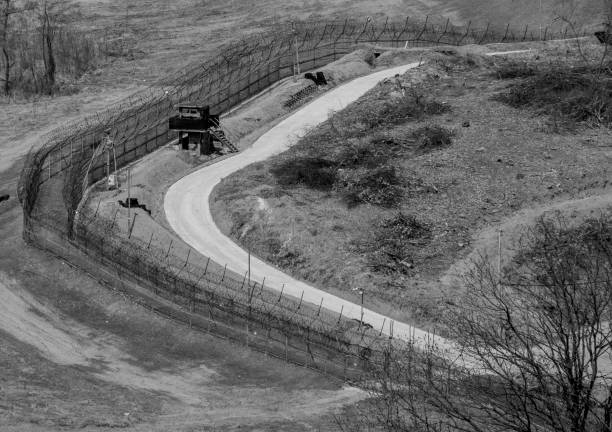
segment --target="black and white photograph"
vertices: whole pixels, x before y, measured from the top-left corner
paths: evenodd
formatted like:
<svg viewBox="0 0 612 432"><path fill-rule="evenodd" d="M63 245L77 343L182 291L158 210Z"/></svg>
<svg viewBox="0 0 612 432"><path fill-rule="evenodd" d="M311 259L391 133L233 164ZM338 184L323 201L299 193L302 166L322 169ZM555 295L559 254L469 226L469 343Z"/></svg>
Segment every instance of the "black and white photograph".
<svg viewBox="0 0 612 432"><path fill-rule="evenodd" d="M612 432L612 0L0 0L0 432Z"/></svg>

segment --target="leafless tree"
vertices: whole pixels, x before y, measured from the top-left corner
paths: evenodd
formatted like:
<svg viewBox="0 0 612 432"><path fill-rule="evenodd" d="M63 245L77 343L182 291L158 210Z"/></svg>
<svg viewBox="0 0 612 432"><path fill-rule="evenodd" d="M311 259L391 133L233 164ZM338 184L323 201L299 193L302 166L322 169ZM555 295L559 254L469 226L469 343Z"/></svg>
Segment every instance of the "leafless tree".
<svg viewBox="0 0 612 432"><path fill-rule="evenodd" d="M52 92L56 81L56 73L57 67L54 49L54 41L58 28L65 25L69 22L71 17L75 16L78 12L77 6L72 2L61 0L43 0L39 6L38 14L39 16L42 47L42 52L45 68L45 80L48 92Z"/></svg>
<svg viewBox="0 0 612 432"><path fill-rule="evenodd" d="M3 82L4 95L9 96L11 89L11 70L15 63L12 57L11 49L9 45L14 17L32 9L36 6L30 1L24 2L16 0L3 0L0 4L0 42L2 53L4 72L0 78Z"/></svg>
<svg viewBox="0 0 612 432"><path fill-rule="evenodd" d="M476 261L466 278L466 293L463 300L444 317L448 338L455 340L462 353L461 359L451 358L433 345L426 350L408 347L394 354L392 361L372 374L373 396L369 406L370 413L359 421L357 431L372 428L392 431L509 431L610 432L612 413L612 331L609 324L612 305L612 218L603 217L588 221L579 227L570 227L564 219L542 219L522 237L517 254L500 275L495 265L485 258Z"/></svg>

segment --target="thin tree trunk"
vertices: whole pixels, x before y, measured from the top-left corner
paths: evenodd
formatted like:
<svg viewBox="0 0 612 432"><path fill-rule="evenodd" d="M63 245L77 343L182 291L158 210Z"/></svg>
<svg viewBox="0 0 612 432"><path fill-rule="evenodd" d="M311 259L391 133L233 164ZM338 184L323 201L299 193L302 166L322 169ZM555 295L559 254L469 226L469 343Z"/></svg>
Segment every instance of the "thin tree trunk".
<svg viewBox="0 0 612 432"><path fill-rule="evenodd" d="M42 32L43 54L46 74L45 75L48 93L52 93L55 82L56 65L54 56L53 45L53 31L47 9L47 5L45 1L43 13L41 30Z"/></svg>
<svg viewBox="0 0 612 432"><path fill-rule="evenodd" d="M4 74L4 92L6 96L9 96L10 90L10 72L11 66L9 53L7 48L8 36L8 28L10 12L10 0L5 0L3 19L2 44L2 49L4 60L5 69Z"/></svg>
<svg viewBox="0 0 612 432"><path fill-rule="evenodd" d="M10 62L10 58L7 50L5 46L3 46L3 50L2 48L4 59L5 67L4 76L3 80L4 80L4 93L7 97L10 93L10 71L11 67Z"/></svg>
<svg viewBox="0 0 612 432"><path fill-rule="evenodd" d="M610 432L612 429L612 386L608 390L608 396L604 404L603 409L604 407L603 423L602 427L601 432Z"/></svg>

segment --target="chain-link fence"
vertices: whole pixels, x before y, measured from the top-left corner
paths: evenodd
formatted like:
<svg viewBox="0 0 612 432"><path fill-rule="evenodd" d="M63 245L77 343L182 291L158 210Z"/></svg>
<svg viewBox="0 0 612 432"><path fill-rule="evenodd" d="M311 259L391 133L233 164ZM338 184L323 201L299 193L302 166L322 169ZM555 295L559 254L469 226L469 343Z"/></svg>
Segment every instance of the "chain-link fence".
<svg viewBox="0 0 612 432"><path fill-rule="evenodd" d="M177 75L164 78L144 92L72 125L67 125L50 134L42 147L29 155L19 182L19 194L24 210L24 238L82 266L86 265L83 254L119 275L143 286L175 305L163 314L230 338L249 341L252 346L294 362L299 362L346 377L349 363L363 369L369 362L384 362L387 342L375 331L359 325L359 329L349 328L350 321L277 293L251 285L224 273L208 271L188 263L182 266L172 254L117 235L107 221L93 221L95 217L79 206L87 188L113 171L165 145L169 140L168 120L176 104L187 101L210 105L212 111L221 113L253 96L274 83L295 73L297 56L302 70L310 70L326 65L363 44L375 44L387 47L404 47L512 42L541 39L528 30L512 31L509 26L503 31L452 26L449 21L435 22L429 19L376 23L369 19L363 22L299 23L275 26L268 31L222 47L207 62L193 66ZM113 161L109 162L110 152L103 145L105 138L113 143ZM546 39L565 37L564 33L551 34L547 29L542 36Z"/></svg>

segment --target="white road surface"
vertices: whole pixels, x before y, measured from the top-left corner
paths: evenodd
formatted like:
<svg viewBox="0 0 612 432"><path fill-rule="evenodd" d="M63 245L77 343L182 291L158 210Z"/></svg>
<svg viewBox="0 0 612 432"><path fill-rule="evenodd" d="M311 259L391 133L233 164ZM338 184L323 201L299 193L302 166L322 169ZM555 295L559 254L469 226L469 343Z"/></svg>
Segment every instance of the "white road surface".
<svg viewBox="0 0 612 432"><path fill-rule="evenodd" d="M209 205L209 198L214 187L225 177L250 164L267 159L288 149L311 129L327 120L329 112L341 110L358 99L382 80L416 67L420 63L412 63L377 72L351 81L323 95L281 122L262 136L249 148L235 156L206 167L186 176L170 187L166 194L164 208L168 222L180 237L195 249L223 266L226 262L228 267L239 274L244 274L247 268L247 252L222 233L214 222ZM281 271L252 256L251 261L251 279L261 282L265 276L265 287L280 290L285 283L284 292L297 298L303 297L305 301L318 306L323 299L323 308L357 319L361 319L361 309L359 305L333 295L292 278ZM405 323L395 322L393 330L394 337L431 343L432 335ZM364 308L364 321L389 335L391 318ZM435 343L444 345L444 341L437 337Z"/></svg>
<svg viewBox="0 0 612 432"><path fill-rule="evenodd" d="M382 80L418 67L420 63L411 63L381 71L355 79L319 97L284 120L263 135L249 148L235 156L206 167L186 176L170 187L165 196L164 208L169 224L182 239L199 252L239 274L246 273L248 259L247 252L222 233L215 223L210 210L209 199L214 187L225 177L253 163L265 160L286 150L294 144L312 128L326 121L330 112L341 110L358 99ZM280 291L284 284L284 293L303 300L317 306L322 302L324 308L354 319L361 319L361 306L321 290L289 276L278 269L252 256L251 261L251 279L257 281L265 281L266 287ZM459 351L454 343L405 323L393 322L393 337L424 346L435 342L437 347L452 357ZM369 309L363 309L363 321L390 335L392 319ZM532 50L511 51L487 53L492 56L525 53Z"/></svg>
<svg viewBox="0 0 612 432"><path fill-rule="evenodd" d="M165 196L164 208L169 224L182 239L202 254L240 274L244 274L247 269L248 253L222 233L215 223L210 210L209 199L214 187L225 177L253 163L265 160L286 150L294 144L311 129L325 121L330 112L341 110L358 99L382 80L418 67L420 63L412 63L374 73L351 81L321 96L281 122L259 138L251 147L235 156L206 167L186 176L170 187ZM323 291L291 277L257 258L251 257L251 280L261 281L265 278L266 287L278 290L285 284L284 292L296 298L303 296L304 301L318 306L322 299L324 308L354 319L361 319L361 306ZM479 363L460 354L461 350L455 343L405 323L393 322L393 337L413 342L418 346L427 346L433 343L450 358L455 358L465 365ZM392 319L368 309L363 309L363 321L389 335ZM500 52L493 52L486 54L492 56L528 53L530 49Z"/></svg>

